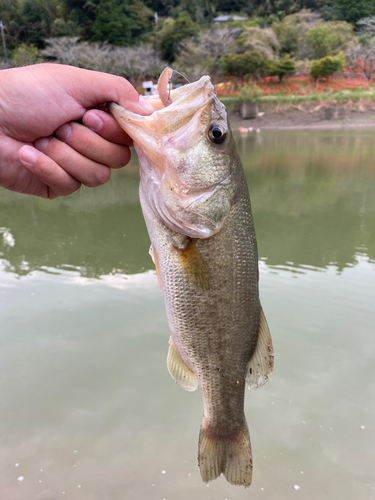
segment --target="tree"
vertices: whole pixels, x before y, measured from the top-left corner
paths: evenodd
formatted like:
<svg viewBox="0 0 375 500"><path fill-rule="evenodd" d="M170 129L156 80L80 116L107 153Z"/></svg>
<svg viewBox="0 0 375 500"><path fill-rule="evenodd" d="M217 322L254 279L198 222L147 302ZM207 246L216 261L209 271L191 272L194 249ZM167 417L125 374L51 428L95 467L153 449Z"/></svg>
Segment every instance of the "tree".
<svg viewBox="0 0 375 500"><path fill-rule="evenodd" d="M223 56L220 61L220 70L223 75L242 77L249 75L257 77L264 72L267 66L268 62L263 53L259 51L250 51L242 54L238 54L228 53Z"/></svg>
<svg viewBox="0 0 375 500"><path fill-rule="evenodd" d="M7 46L10 53L19 43L32 44L39 48L43 46L43 39L51 34L51 27L55 18L59 16L62 7L59 0L52 0L48 2L44 0L0 0L0 18L6 27L5 34Z"/></svg>
<svg viewBox="0 0 375 500"><path fill-rule="evenodd" d="M290 55L286 55L278 61L274 60L270 60L268 65L267 70L268 75L273 76L278 76L280 83L284 76L294 74L296 70L295 62L291 59Z"/></svg>
<svg viewBox="0 0 375 500"><path fill-rule="evenodd" d="M345 63L345 58L342 52L336 56L328 56L317 61L313 61L310 71L311 77L315 80L319 78L326 78L334 73L339 71L343 71Z"/></svg>
<svg viewBox="0 0 375 500"><path fill-rule="evenodd" d="M349 48L346 53L346 56L352 69L353 73L363 72L369 80L375 73L375 38L369 38L365 40L364 39L362 44Z"/></svg>
<svg viewBox="0 0 375 500"><path fill-rule="evenodd" d="M244 26L242 34L237 43L238 47L238 52L243 52L247 51L252 50L263 52L264 56L274 58L275 52L279 50L280 46L277 38L273 30L269 28L252 27L248 27Z"/></svg>
<svg viewBox="0 0 375 500"><path fill-rule="evenodd" d="M306 33L306 39L312 50L312 57L318 59L331 55L335 55L342 50L346 50L351 42L355 41L355 37L353 31L353 26L345 22L333 21L329 22L323 22L317 25Z"/></svg>
<svg viewBox="0 0 375 500"><path fill-rule="evenodd" d="M197 23L193 22L187 12L182 12L176 20L174 21L170 18L165 21L162 29L159 34L160 48L162 56L168 63L172 63L175 59L182 40L197 35L199 28Z"/></svg>
<svg viewBox="0 0 375 500"><path fill-rule="evenodd" d="M304 59L311 56L311 49L306 40L306 33L312 28L321 23L321 19L318 13L307 10L301 10L300 12L285 17L282 21L274 22L272 25L272 29L275 33L279 41L281 54L290 54L299 59Z"/></svg>
<svg viewBox="0 0 375 500"><path fill-rule="evenodd" d="M374 0L335 0L335 5L340 11L343 17L343 19L349 23L356 24L358 20L362 19L362 18L371 16L375 14L375 4Z"/></svg>
<svg viewBox="0 0 375 500"><path fill-rule="evenodd" d="M71 23L77 27L79 31L77 33L85 40L89 40L92 34L91 32L92 26L95 20L95 14L97 5L100 0L60 0L64 6L64 19L66 18L66 23Z"/></svg>
<svg viewBox="0 0 375 500"><path fill-rule="evenodd" d="M116 45L129 45L131 42L131 34L134 23L130 15L130 8L127 2L122 0L100 0L95 10L95 19L91 30L92 34L91 39L94 41L106 41L111 44Z"/></svg>
<svg viewBox="0 0 375 500"><path fill-rule="evenodd" d="M141 45L134 47L123 47L113 46L106 43L100 43L78 42L78 37L59 37L46 40L47 47L40 52L40 55L58 62L92 70L101 71L122 76L135 83L145 79L158 78L160 74L166 65L165 61L160 60L156 55L154 50L151 45Z"/></svg>
<svg viewBox="0 0 375 500"><path fill-rule="evenodd" d="M220 58L227 52L234 52L236 49L236 41L242 32L242 27L232 27L224 26L222 27L215 27L205 30L200 31L197 37L188 39L181 41L178 53L178 57L174 63L174 68L187 76L189 80L196 80L205 74L215 74L218 70Z"/></svg>
<svg viewBox="0 0 375 500"><path fill-rule="evenodd" d="M360 28L360 34L362 34L371 36L375 36L375 14L374 16L368 17L361 19L357 22L357 26Z"/></svg>
<svg viewBox="0 0 375 500"><path fill-rule="evenodd" d="M139 41L148 37L150 33L153 29L153 22L154 14L152 10L147 7L141 0L133 0L130 9L131 16L134 21L132 29L132 39Z"/></svg>

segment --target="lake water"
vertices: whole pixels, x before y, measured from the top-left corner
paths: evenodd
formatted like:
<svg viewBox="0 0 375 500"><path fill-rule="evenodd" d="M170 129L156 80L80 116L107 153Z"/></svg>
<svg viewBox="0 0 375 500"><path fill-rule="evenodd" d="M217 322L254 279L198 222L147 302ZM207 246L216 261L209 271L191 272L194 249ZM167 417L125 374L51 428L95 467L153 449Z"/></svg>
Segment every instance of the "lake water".
<svg viewBox="0 0 375 500"><path fill-rule="evenodd" d="M243 160L250 190L259 248L261 301L274 339L275 369L271 381L256 391L247 391L245 407L254 454L254 475L251 489L231 486L222 477L206 486L201 480L197 462L197 444L203 409L200 393L187 393L174 383L166 370L169 333L162 296L148 251L149 243L138 200L138 176L136 162L114 174L109 184L94 190L85 189L70 197L51 202L0 190L0 498L6 500L205 500L294 500L371 500L375 495L375 130L346 130L265 131L236 139Z"/></svg>

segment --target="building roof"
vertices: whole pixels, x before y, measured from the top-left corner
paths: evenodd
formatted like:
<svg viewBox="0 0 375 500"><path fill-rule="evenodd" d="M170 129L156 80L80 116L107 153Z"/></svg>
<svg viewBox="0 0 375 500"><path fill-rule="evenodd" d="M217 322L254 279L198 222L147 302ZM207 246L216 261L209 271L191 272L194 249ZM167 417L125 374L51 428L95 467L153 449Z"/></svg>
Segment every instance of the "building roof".
<svg viewBox="0 0 375 500"><path fill-rule="evenodd" d="M247 19L248 18L235 15L222 15L213 19L214 23L223 23L233 21L247 21Z"/></svg>

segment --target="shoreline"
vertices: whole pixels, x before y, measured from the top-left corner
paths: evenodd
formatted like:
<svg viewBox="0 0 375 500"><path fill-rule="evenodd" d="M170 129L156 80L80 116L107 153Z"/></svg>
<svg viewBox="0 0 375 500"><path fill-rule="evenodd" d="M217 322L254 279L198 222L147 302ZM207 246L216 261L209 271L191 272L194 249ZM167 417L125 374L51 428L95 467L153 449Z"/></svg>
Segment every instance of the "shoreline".
<svg viewBox="0 0 375 500"><path fill-rule="evenodd" d="M244 127L265 130L271 130L316 129L365 128L370 128L375 127L375 103L372 102L364 104L360 102L353 103L352 101L347 102L344 106L337 106L337 101L323 102L322 101L318 104L290 105L284 105L280 104L271 106L261 103L259 111L258 117L253 119L242 119L239 111L239 107L229 107L228 112L229 118L233 128ZM333 110L336 107L338 112L338 117L331 119L327 119L327 113Z"/></svg>

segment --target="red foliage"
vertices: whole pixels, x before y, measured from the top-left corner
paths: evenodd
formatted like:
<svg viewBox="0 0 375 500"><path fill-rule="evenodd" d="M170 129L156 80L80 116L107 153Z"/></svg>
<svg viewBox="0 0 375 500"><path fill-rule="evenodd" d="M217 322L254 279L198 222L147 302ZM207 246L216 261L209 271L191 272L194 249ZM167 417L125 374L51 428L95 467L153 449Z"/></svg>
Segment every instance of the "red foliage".
<svg viewBox="0 0 375 500"><path fill-rule="evenodd" d="M274 95L311 95L315 93L331 93L349 90L370 90L369 82L361 76L355 75L355 78L350 78L348 73L344 72L344 78L329 78L316 82L307 76L293 76L285 79L280 83L277 77L265 77L260 79L256 82L263 91L263 96ZM240 89L243 84L247 82L231 77L226 77L222 83L216 85L216 91L219 96L232 95L238 95Z"/></svg>

